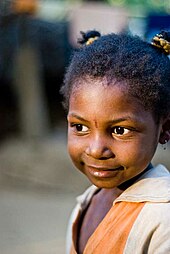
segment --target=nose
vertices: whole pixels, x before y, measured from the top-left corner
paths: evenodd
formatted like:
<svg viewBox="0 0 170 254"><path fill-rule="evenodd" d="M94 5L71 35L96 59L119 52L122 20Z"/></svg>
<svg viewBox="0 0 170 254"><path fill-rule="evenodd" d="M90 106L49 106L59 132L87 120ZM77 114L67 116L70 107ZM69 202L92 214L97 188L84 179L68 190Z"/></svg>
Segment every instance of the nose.
<svg viewBox="0 0 170 254"><path fill-rule="evenodd" d="M100 137L96 137L96 138L91 140L88 145L85 152L86 152L87 155L93 157L93 158L102 160L111 158L116 157L110 148L109 144L106 139Z"/></svg>

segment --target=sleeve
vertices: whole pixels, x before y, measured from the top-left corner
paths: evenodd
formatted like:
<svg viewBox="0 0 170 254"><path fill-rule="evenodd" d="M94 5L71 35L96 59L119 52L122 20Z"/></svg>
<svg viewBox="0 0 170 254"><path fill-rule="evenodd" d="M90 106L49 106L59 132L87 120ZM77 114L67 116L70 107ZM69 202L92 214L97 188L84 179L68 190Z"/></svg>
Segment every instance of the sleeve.
<svg viewBox="0 0 170 254"><path fill-rule="evenodd" d="M148 250L148 254L166 254L170 253L170 206L169 202L166 206L166 204L162 205L163 209L160 209L159 218L159 219L157 222L157 224L151 238ZM153 217L149 218L152 219L152 218Z"/></svg>
<svg viewBox="0 0 170 254"><path fill-rule="evenodd" d="M127 240L124 251L124 254L136 253L141 254L145 253L150 254L166 254L170 253L170 203L146 203L144 207L138 216L134 224L133 225Z"/></svg>

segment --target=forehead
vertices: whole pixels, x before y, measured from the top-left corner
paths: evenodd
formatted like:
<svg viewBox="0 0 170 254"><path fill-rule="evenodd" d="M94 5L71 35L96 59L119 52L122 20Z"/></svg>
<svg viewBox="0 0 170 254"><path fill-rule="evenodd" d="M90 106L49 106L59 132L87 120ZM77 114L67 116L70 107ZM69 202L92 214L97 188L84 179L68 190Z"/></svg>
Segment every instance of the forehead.
<svg viewBox="0 0 170 254"><path fill-rule="evenodd" d="M74 90L72 92L70 99L69 108L69 112L75 112L82 115L84 113L90 116L90 115L96 118L106 118L118 117L128 115L131 117L131 115L136 116L146 114L146 113L150 115L150 112L145 110L143 106L140 101L129 94L127 84L113 81L112 85L107 83L103 80L84 80L79 82L79 84L75 86Z"/></svg>
<svg viewBox="0 0 170 254"><path fill-rule="evenodd" d="M82 99L86 97L86 95L89 99L94 96L93 95L98 97L101 99L106 99L108 93L114 97L115 94L116 96L116 90L119 90L127 96L128 96L128 85L124 82L119 82L115 79L109 80L105 77L99 78L92 78L88 76L86 77L78 79L74 84L73 84L71 93L70 98L71 101L77 99L81 97Z"/></svg>

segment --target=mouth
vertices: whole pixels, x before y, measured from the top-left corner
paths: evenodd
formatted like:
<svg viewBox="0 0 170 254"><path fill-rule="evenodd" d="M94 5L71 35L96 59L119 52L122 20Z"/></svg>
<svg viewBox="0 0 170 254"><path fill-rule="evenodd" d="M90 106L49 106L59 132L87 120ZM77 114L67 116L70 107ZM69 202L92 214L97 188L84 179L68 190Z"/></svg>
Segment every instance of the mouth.
<svg viewBox="0 0 170 254"><path fill-rule="evenodd" d="M95 177L107 178L114 177L119 173L119 172L124 170L124 167L122 166L112 168L104 167L100 167L91 165L87 165L86 168L89 173Z"/></svg>

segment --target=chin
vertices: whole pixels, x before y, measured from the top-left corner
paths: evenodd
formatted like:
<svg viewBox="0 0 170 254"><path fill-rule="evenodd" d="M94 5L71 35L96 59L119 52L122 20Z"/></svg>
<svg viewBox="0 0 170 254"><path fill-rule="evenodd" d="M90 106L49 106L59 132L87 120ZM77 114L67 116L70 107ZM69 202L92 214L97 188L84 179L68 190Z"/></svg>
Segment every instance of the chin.
<svg viewBox="0 0 170 254"><path fill-rule="evenodd" d="M119 184L110 183L106 181L93 181L92 179L88 178L92 184L99 188L112 189L118 186Z"/></svg>

